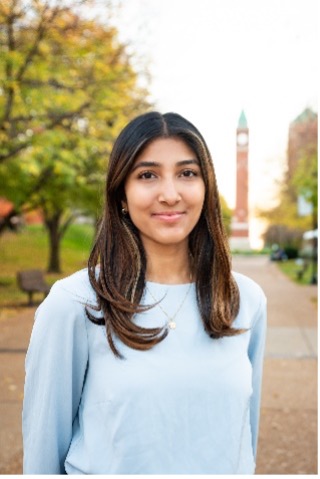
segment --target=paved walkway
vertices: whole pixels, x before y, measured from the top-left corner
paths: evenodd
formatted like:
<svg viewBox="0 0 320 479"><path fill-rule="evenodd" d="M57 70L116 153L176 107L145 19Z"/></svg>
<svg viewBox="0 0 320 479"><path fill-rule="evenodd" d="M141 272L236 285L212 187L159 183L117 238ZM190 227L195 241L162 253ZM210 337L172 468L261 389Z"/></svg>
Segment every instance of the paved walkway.
<svg viewBox="0 0 320 479"><path fill-rule="evenodd" d="M288 280L286 276L279 270L275 263L270 262L266 257L247 257L236 256L233 261L233 269L247 275L259 283L263 289L268 299L268 329L266 349L266 358L317 358L317 318L316 314L317 288L313 286L300 286Z"/></svg>
<svg viewBox="0 0 320 479"><path fill-rule="evenodd" d="M233 259L233 269L249 276L261 285L268 299L268 327L265 359L257 469L256 474L317 474L317 286L300 286L288 280L275 264L264 257L237 257Z"/></svg>
<svg viewBox="0 0 320 479"><path fill-rule="evenodd" d="M292 283L278 270L277 266L264 257L234 257L233 269L249 276L257 281L263 288L268 298L268 328L262 399L261 422L257 470L257 474L317 474L317 321L316 308L317 288L313 286L299 286ZM0 474L21 474L22 469L21 414L21 406L23 395L24 369L24 360L33 322L34 308L21 308L21 312L13 314L10 310L0 313Z"/></svg>

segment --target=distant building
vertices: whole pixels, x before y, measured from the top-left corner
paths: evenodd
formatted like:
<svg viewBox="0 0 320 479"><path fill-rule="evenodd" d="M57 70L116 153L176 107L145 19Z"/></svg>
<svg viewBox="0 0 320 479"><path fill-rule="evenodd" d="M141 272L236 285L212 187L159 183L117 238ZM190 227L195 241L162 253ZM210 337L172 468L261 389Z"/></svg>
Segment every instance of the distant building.
<svg viewBox="0 0 320 479"><path fill-rule="evenodd" d="M2 233L5 229L9 229L14 230L17 228L19 222L14 209L14 204L6 199L4 198L0 198L0 233Z"/></svg>
<svg viewBox="0 0 320 479"><path fill-rule="evenodd" d="M7 216L13 211L14 207L13 203L4 198L1 198L0 196L0 218L3 218Z"/></svg>
<svg viewBox="0 0 320 479"><path fill-rule="evenodd" d="M287 158L288 164L288 179L291 179L296 169L299 159L307 153L317 147L318 141L318 115L309 108L306 108L296 119L292 121L289 127L288 144Z"/></svg>
<svg viewBox="0 0 320 479"><path fill-rule="evenodd" d="M230 246L232 250L246 250L250 249L249 234L249 219L248 196L248 165L249 131L246 117L243 110L240 115L236 132L236 164L237 168L236 179L236 202L231 227Z"/></svg>
<svg viewBox="0 0 320 479"><path fill-rule="evenodd" d="M40 209L30 211L21 215L17 213L15 209L14 204L5 198L0 197L0 232L7 228L12 230L16 230L24 224L43 224L43 215Z"/></svg>

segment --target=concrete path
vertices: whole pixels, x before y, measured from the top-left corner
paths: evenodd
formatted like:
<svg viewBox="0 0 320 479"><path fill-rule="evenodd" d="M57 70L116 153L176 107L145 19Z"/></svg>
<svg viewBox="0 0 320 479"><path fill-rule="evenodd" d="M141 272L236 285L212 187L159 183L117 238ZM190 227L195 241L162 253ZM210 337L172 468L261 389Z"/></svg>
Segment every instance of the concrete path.
<svg viewBox="0 0 320 479"><path fill-rule="evenodd" d="M317 290L316 286L301 286L289 281L285 275L281 272L275 263L269 261L267 257L245 257L238 256L233 259L233 269L252 278L263 288L268 300L268 329L266 349L266 357L281 358L317 358L317 319L316 312Z"/></svg>
<svg viewBox="0 0 320 479"><path fill-rule="evenodd" d="M278 270L277 266L264 257L234 257L233 269L249 276L260 284L268 297L268 328L262 399L261 421L257 468L257 474L317 474L317 321L316 308L317 288L313 286L299 286L292 283ZM22 308L17 314L9 310L0 312L0 474L22 474L21 410L24 376L24 359L32 327L35 308Z"/></svg>
<svg viewBox="0 0 320 479"><path fill-rule="evenodd" d="M256 474L317 474L317 286L300 286L290 281L278 268L276 264L271 262L265 257L244 257L236 256L233 261L233 269L250 277L260 284L268 299L268 326L264 372L257 469Z"/></svg>
<svg viewBox="0 0 320 479"><path fill-rule="evenodd" d="M24 378L24 364L25 356L31 332L35 308L21 308L18 314L13 312L9 309L1 311L0 316L0 430L0 474L22 474L22 449L21 426L21 414L23 394Z"/></svg>

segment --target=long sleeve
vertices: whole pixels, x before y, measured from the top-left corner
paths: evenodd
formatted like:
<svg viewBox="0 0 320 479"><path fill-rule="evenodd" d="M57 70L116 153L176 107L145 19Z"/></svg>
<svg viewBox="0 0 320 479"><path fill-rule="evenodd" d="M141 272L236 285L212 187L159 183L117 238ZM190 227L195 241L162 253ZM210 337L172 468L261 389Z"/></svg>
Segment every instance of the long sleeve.
<svg viewBox="0 0 320 479"><path fill-rule="evenodd" d="M37 310L36 316L26 360L25 390L23 408L24 474L65 474L64 463L72 437L72 426L77 413L82 391L88 358L88 345L84 311L84 306L71 294L62 288L58 282L53 287L49 295Z"/></svg>
<svg viewBox="0 0 320 479"><path fill-rule="evenodd" d="M252 436L252 444L254 456L256 460L259 427L260 409L263 362L265 345L267 316L266 309L266 299L263 293L261 293L261 299L258 311L254 319L250 340L248 353L252 366L252 387L253 391L250 406L250 417Z"/></svg>

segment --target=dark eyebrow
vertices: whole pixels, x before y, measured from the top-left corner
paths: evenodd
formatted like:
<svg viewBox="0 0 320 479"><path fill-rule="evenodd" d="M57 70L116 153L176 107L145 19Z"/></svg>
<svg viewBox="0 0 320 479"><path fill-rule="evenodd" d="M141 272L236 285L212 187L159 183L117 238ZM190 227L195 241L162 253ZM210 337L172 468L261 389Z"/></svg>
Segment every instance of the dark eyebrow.
<svg viewBox="0 0 320 479"><path fill-rule="evenodd" d="M189 160L184 160L177 162L177 165L180 166L195 165L200 166L199 161L196 159L191 159Z"/></svg>
<svg viewBox="0 0 320 479"><path fill-rule="evenodd" d="M134 165L134 166L131 171L135 171L138 168L143 168L160 167L161 165L160 163L149 161L142 161ZM199 166L199 161L196 159L189 159L187 160L182 160L177 162L176 165L179 166L195 165Z"/></svg>
<svg viewBox="0 0 320 479"><path fill-rule="evenodd" d="M159 167L160 165L159 163L150 161L142 161L134 165L131 171L133 171L137 169L138 168L142 168L140 167L146 168L155 167Z"/></svg>

